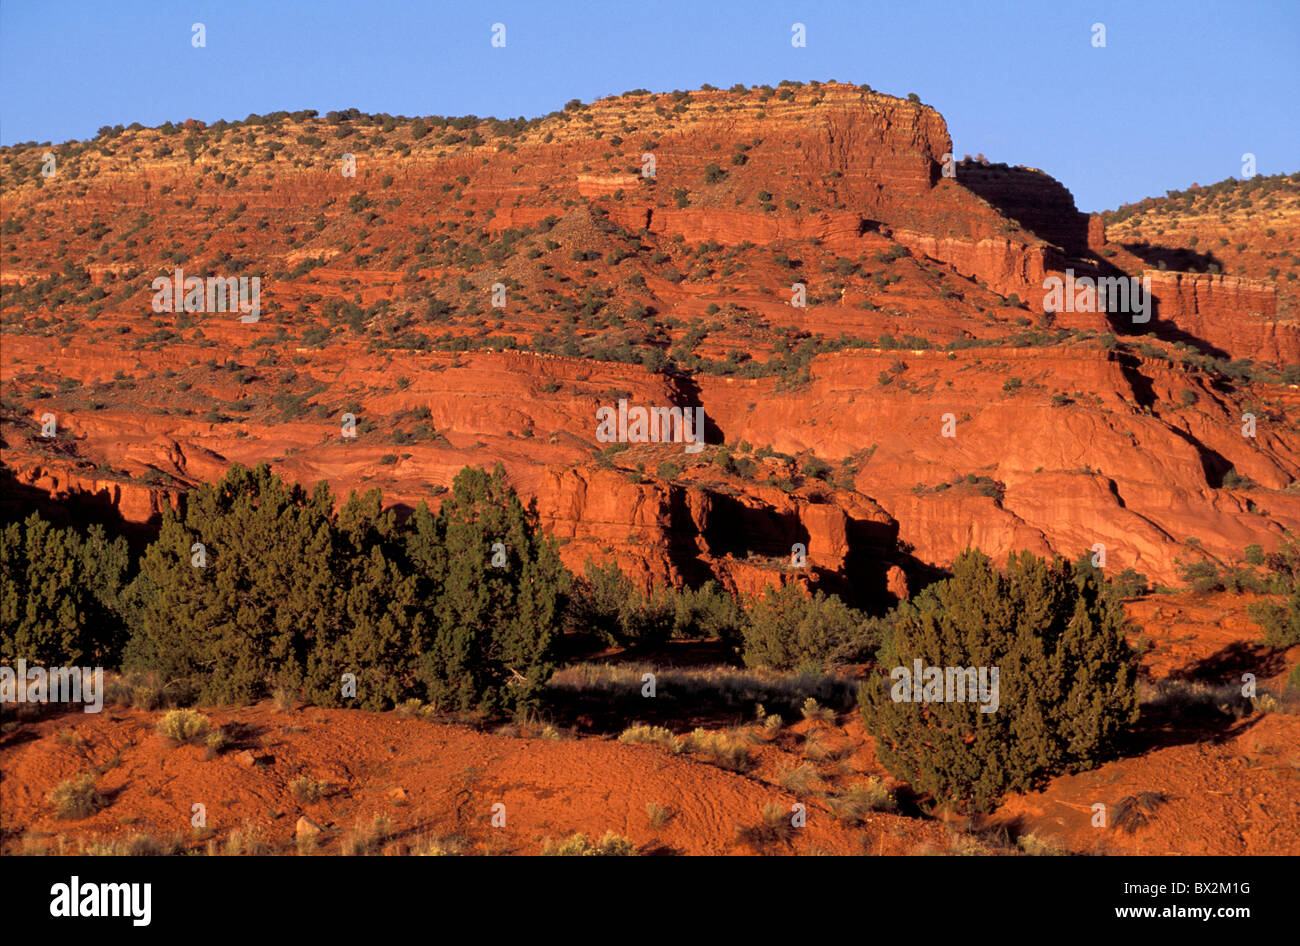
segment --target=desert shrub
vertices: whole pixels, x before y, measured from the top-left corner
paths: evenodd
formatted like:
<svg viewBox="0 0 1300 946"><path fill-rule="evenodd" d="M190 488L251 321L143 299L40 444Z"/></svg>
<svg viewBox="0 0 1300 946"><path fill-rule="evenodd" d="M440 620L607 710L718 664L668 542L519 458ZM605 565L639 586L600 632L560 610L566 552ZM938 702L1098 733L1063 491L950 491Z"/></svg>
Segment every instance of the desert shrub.
<svg viewBox="0 0 1300 946"><path fill-rule="evenodd" d="M684 751L718 767L738 772L745 772L751 767L752 760L747 742L737 731L711 731L698 728L687 736L683 743Z"/></svg>
<svg viewBox="0 0 1300 946"><path fill-rule="evenodd" d="M632 856L636 854L635 845L627 838L617 835L610 829L599 841L593 842L588 840L585 835L578 833L557 842L548 840L543 847L542 856Z"/></svg>
<svg viewBox="0 0 1300 946"><path fill-rule="evenodd" d="M1285 648L1300 644L1300 588L1296 588L1283 602L1261 601L1252 603L1249 607L1250 618L1261 628L1265 643L1275 648Z"/></svg>
<svg viewBox="0 0 1300 946"><path fill-rule="evenodd" d="M1106 596L1117 603L1124 598L1144 595L1150 592L1147 576L1138 572L1129 566L1112 578L1106 575L1102 568L1092 565L1092 555L1090 551L1084 551L1072 565L1076 574L1096 582L1103 590Z"/></svg>
<svg viewBox="0 0 1300 946"><path fill-rule="evenodd" d="M763 851L775 844L788 841L793 837L796 830L793 825L790 813L776 803L767 803L762 810L762 818L759 824L742 828L738 832L738 841L758 851Z"/></svg>
<svg viewBox="0 0 1300 946"><path fill-rule="evenodd" d="M410 852L411 856L460 856L464 854L469 845L467 840L458 836L433 835L424 837L412 847Z"/></svg>
<svg viewBox="0 0 1300 946"><path fill-rule="evenodd" d="M163 840L146 835L137 834L125 839L93 840L82 842L79 854L83 856L99 857L116 856L132 857L149 856L170 856L180 852L181 844L179 836Z"/></svg>
<svg viewBox="0 0 1300 946"><path fill-rule="evenodd" d="M1115 805L1110 827L1132 834L1149 823L1149 817L1160 807L1167 802L1167 797L1161 792L1142 791L1136 795L1126 796Z"/></svg>
<svg viewBox="0 0 1300 946"><path fill-rule="evenodd" d="M803 465L802 471L805 476L825 480L833 470L830 464L814 456L807 458Z"/></svg>
<svg viewBox="0 0 1300 946"><path fill-rule="evenodd" d="M1239 593L1247 591L1264 594L1286 594L1295 589L1300 578L1300 539L1288 532L1280 540L1277 552L1265 554L1258 544L1245 548L1245 560L1250 567L1221 565L1209 560L1185 562L1175 559L1179 577L1197 593L1224 591ZM1192 545L1195 540L1189 539L1187 544Z"/></svg>
<svg viewBox="0 0 1300 946"><path fill-rule="evenodd" d="M845 793L829 798L832 813L837 820L850 824L857 824L866 820L867 815L874 811L892 812L897 810L898 804L895 795L887 790L884 784L879 778L871 776L865 782L853 783Z"/></svg>
<svg viewBox="0 0 1300 946"><path fill-rule="evenodd" d="M194 709L176 709L167 712L159 720L156 727L159 734L177 745L191 743L205 740L212 728L210 719Z"/></svg>
<svg viewBox="0 0 1300 946"><path fill-rule="evenodd" d="M634 584L613 561L598 566L589 559L586 564L585 573L574 582L567 618L575 630L594 633L610 644L622 642L630 637L629 629L634 621L633 614L639 594Z"/></svg>
<svg viewBox="0 0 1300 946"><path fill-rule="evenodd" d="M1027 856L1060 856L1063 852L1054 844L1037 836L1036 834L1031 833L1017 838L1017 845Z"/></svg>
<svg viewBox="0 0 1300 946"><path fill-rule="evenodd" d="M734 646L738 644L746 619L744 609L736 599L711 581L697 589L660 586L647 595L613 562L597 565L588 559L584 574L574 580L566 621L572 631L594 634L611 645L658 645L672 638L715 638Z"/></svg>
<svg viewBox="0 0 1300 946"><path fill-rule="evenodd" d="M860 689L863 720L877 735L878 756L888 770L918 790L961 807L982 810L991 807L1006 791L1029 789L1051 775L1096 766L1117 735L1138 717L1135 659L1123 636L1123 612L1090 575L1079 573L1064 559L1047 562L1027 552L1011 557L1004 575L979 550L968 550L955 560L953 577L931 586L900 608L878 658L883 671ZM916 660L924 668L969 667L998 669L995 712L982 712L979 699L942 701L943 693L927 693L928 701L912 703L908 678Z"/></svg>
<svg viewBox="0 0 1300 946"><path fill-rule="evenodd" d="M656 474L660 479L671 481L677 478L681 474L682 470L680 465L672 461L663 461L657 465Z"/></svg>
<svg viewBox="0 0 1300 946"><path fill-rule="evenodd" d="M1122 598L1139 596L1148 594L1150 590L1147 576L1128 566L1116 576L1107 581L1118 597Z"/></svg>
<svg viewBox="0 0 1300 946"><path fill-rule="evenodd" d="M675 754L681 753L684 747L682 741L665 728L661 727L642 724L637 724L625 730L619 737L619 742L627 744L648 744L657 746Z"/></svg>
<svg viewBox="0 0 1300 946"><path fill-rule="evenodd" d="M854 609L847 607L837 597L818 592L808 595L800 584L791 583L780 588L770 586L750 604L748 623L743 632L745 665L792 670L811 664L823 665L854 650L869 654L875 647L876 624Z"/></svg>
<svg viewBox="0 0 1300 946"><path fill-rule="evenodd" d="M835 713L831 708L821 706L815 698L809 696L801 706L801 713L804 719L815 722L834 722Z"/></svg>
<svg viewBox="0 0 1300 946"><path fill-rule="evenodd" d="M782 787L796 795L807 795L820 788L822 784L821 779L814 765L806 761L784 771L779 775L778 780Z"/></svg>
<svg viewBox="0 0 1300 946"><path fill-rule="evenodd" d="M740 602L715 582L709 581L697 589L686 588L662 592L670 601L673 611L673 624L672 637L677 638L701 638L718 639L733 647L739 647L748 618Z"/></svg>
<svg viewBox="0 0 1300 946"><path fill-rule="evenodd" d="M1176 566L1179 577L1186 585L1196 592L1205 593L1224 590L1224 584L1218 568L1215 563L1208 560L1203 560L1187 563L1177 560Z"/></svg>
<svg viewBox="0 0 1300 946"><path fill-rule="evenodd" d="M49 795L49 802L54 808L57 817L61 819L82 819L92 815L105 806L105 798L96 790L93 773L85 773L59 784Z"/></svg>
<svg viewBox="0 0 1300 946"><path fill-rule="evenodd" d="M319 801L323 793L323 787L321 783L307 775L303 775L293 781L290 785L290 789L294 798L301 803L313 803Z"/></svg>
<svg viewBox="0 0 1300 946"><path fill-rule="evenodd" d="M1295 588L1300 582L1300 535L1287 531L1279 541L1277 551L1260 555L1262 562L1273 578L1275 590L1279 592Z"/></svg>
<svg viewBox="0 0 1300 946"><path fill-rule="evenodd" d="M205 758L209 760L216 758L229 743L229 738L222 730L218 729L209 732L204 740L205 752Z"/></svg>

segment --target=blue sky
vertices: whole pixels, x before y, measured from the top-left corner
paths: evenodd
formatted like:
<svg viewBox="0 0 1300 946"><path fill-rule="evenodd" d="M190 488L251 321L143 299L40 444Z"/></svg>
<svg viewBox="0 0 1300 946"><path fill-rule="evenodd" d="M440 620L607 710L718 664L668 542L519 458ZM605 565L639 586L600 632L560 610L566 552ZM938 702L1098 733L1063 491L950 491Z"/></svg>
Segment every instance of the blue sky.
<svg viewBox="0 0 1300 946"><path fill-rule="evenodd" d="M1040 168L1064 182L1087 212L1241 173L1242 153L1252 152L1262 175L1300 170L1300 2L1232 2L872 2L868 0L812 0L529 2L349 2L277 0L177 2L6 0L0 6L0 144L92 137L99 126L196 118L211 121L279 110L359 108L367 113L530 116L642 86L653 91L814 79L859 82L899 96L914 91L946 117L958 156L967 153ZM497 21L506 25L506 48L491 47L491 28ZM791 25L806 24L807 48L791 46ZM191 46L191 25L206 25L206 49ZM1106 26L1106 48L1092 46L1094 22Z"/></svg>

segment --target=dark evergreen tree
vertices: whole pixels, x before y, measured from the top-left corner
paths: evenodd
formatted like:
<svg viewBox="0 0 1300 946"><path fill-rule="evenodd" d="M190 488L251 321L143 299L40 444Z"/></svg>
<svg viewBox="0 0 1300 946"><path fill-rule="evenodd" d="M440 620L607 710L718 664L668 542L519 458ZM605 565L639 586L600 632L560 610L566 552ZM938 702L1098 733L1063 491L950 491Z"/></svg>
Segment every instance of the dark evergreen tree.
<svg viewBox="0 0 1300 946"><path fill-rule="evenodd" d="M493 711L532 700L554 669L554 654L570 578L560 561L555 541L541 533L534 512L524 509L499 463L492 474L471 466L461 471L432 523L417 512L411 558L426 565L421 577L430 606L430 641L421 661L421 673L432 701L454 708Z"/></svg>
<svg viewBox="0 0 1300 946"><path fill-rule="evenodd" d="M306 654L318 638L330 638L334 625L338 564L332 533L333 500L327 484L321 481L310 495L297 485L285 485L264 463L251 470L235 464L220 483L202 485L184 496L182 512L165 512L158 540L149 546L130 590L132 635L125 659L127 667L160 670L168 680L192 682L203 702L242 702L260 698L278 686L296 689L303 684Z"/></svg>
<svg viewBox="0 0 1300 946"><path fill-rule="evenodd" d="M634 614L641 595L632 580L623 573L615 561L597 564L588 558L583 575L574 580L568 615L569 624L576 632L597 634L607 645L632 644L632 630L635 624Z"/></svg>
<svg viewBox="0 0 1300 946"><path fill-rule="evenodd" d="M880 675L861 688L860 697L865 723L877 733L877 753L883 765L918 790L962 807L987 810L1007 791L1031 789L1050 775L1093 767L1111 750L1114 738L1137 718L1136 663L1123 635L1123 614L1113 597L1103 591L1092 575L1077 572L1064 558L1050 563L1027 552L1011 557L1004 575L981 552L968 550L955 561L952 578L933 585L900 608L879 652ZM923 667L998 668L997 711L980 713L980 702L895 701L893 668L913 669L918 658Z"/></svg>
<svg viewBox="0 0 1300 946"><path fill-rule="evenodd" d="M425 619L417 593L418 579L406 557L405 544L393 511L383 512L381 492L373 489L360 497L354 492L338 513L334 534L333 567L335 581L332 618L305 647L304 695L319 705L385 709L420 692L415 672L416 658L425 645ZM356 679L355 699L344 696L343 675L350 672Z"/></svg>
<svg viewBox="0 0 1300 946"><path fill-rule="evenodd" d="M800 584L792 583L778 588L770 586L750 604L748 622L744 629L744 660L747 665L783 670L795 670L808 667L824 668L829 661L855 650L873 651L875 623L856 610L847 606L836 596L817 591L810 594Z"/></svg>
<svg viewBox="0 0 1300 946"><path fill-rule="evenodd" d="M57 528L34 513L24 521L11 523L0 531L0 662L10 664L19 658L44 666L116 665L126 633L120 613L120 597L129 567L129 554L125 539L108 540L101 525L91 525L84 537L73 528Z"/></svg>

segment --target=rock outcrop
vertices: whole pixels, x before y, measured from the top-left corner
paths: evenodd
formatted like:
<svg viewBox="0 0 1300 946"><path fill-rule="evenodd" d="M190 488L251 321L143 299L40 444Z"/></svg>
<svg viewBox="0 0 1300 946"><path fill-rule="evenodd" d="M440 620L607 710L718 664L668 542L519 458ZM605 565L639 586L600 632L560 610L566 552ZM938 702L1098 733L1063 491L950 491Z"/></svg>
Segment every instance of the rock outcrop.
<svg viewBox="0 0 1300 946"><path fill-rule="evenodd" d="M1110 563L1170 583L1192 537L1202 554L1227 560L1300 524L1300 404L1284 384L1218 377L1182 360L1172 341L1224 359L1300 363L1300 338L1268 279L1150 270L1157 253L1078 211L1067 189L1040 170L965 162L944 176L952 141L934 109L853 86L831 83L796 88L613 97L507 132L486 122L444 124L417 138L407 124L282 120L248 134L192 127L194 160L159 130L130 131L75 153L76 174L35 184L38 149L19 150L4 184L16 249L3 274L4 459L13 489L5 511L75 500L101 518L147 527L193 483L219 478L229 464L267 462L291 480L329 480L337 496L377 487L401 510L437 498L464 465L501 463L573 568L613 558L643 583L719 581L738 592L795 580L877 606L908 594L970 544L999 556L1020 549L1071 556L1103 542ZM1147 333L1104 349L1108 320L1095 313L1042 313L1043 280L1067 270L1151 277L1158 310ZM231 312L153 312L150 281L171 271L263 276L263 317L250 325ZM696 455L668 443L613 445L596 440L596 410L618 403L704 409L708 447ZM356 178L340 175L335 152L356 142ZM57 416L58 438L38 434L45 412ZM1254 439L1239 430L1248 406L1259 419ZM341 434L344 413L359 420L357 438Z"/></svg>

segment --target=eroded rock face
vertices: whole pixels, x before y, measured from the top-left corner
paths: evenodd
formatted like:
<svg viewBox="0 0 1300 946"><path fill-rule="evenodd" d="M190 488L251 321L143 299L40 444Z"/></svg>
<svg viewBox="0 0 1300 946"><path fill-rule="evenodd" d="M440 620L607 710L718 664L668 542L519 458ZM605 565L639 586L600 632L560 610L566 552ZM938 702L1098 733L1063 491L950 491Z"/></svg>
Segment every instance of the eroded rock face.
<svg viewBox="0 0 1300 946"><path fill-rule="evenodd" d="M1230 384L1164 359L1102 349L1094 336L1113 328L1100 313L1058 313L1049 325L1037 307L1045 278L1071 270L1151 276L1158 309L1148 337L1280 365L1300 362L1295 323L1280 317L1271 281L1155 271L1042 171L962 163L946 178L947 126L933 109L846 85L826 84L780 96L719 92L611 99L480 146L447 133L362 147L355 180L340 175L335 152L380 132L310 123L286 126L274 158L231 131L214 147L248 171L231 177L208 151L169 156L160 133L145 131L79 154L77 179L4 184L15 218L29 221L6 272L0 374L13 398L3 417L4 457L21 503L77 497L129 523L152 523L185 487L261 461L300 483L328 479L337 497L376 487L402 508L431 502L465 464L502 465L573 568L613 558L642 583L716 580L739 592L796 580L875 604L906 596L924 574L974 544L998 558L1018 549L1072 557L1102 542L1110 565L1170 583L1188 537L1225 561L1300 524L1298 399L1288 388ZM149 282L156 272L205 272L231 261L266 276L263 319L151 312ZM704 409L708 447L696 455L671 442L613 448L595 439L596 411L618 403ZM10 294L60 272L66 260L82 265L105 300L92 319L88 296L28 309ZM639 360L709 358L714 368L654 372ZM1241 415L1259 400L1257 436L1242 437ZM341 415L355 411L364 428L356 439L341 434ZM1265 491L1222 489L1229 470ZM57 415L60 438L40 436L43 413ZM819 336L828 344L799 362L792 353ZM504 310L488 303L497 285L508 288ZM790 370L744 372L793 358Z"/></svg>
<svg viewBox="0 0 1300 946"><path fill-rule="evenodd" d="M1090 222L1088 216L1077 211L1071 194L1062 184L1038 169L989 165L967 161L958 166L955 177L961 185L1040 238L1060 248L1068 255L1076 258L1085 254L1089 246Z"/></svg>
<svg viewBox="0 0 1300 946"><path fill-rule="evenodd" d="M904 230L894 233L898 241L915 252L951 265L957 272L984 282L997 292L1008 295L1015 294L1024 302L1041 295L1043 282L1048 272L1047 252L1045 247L1003 237L988 237L978 240L939 236Z"/></svg>
<svg viewBox="0 0 1300 946"><path fill-rule="evenodd" d="M167 507L176 508L180 497L176 490L149 486L130 480L97 477L92 470L86 470L70 464L18 465L10 485L20 490L25 487L48 498L53 504L67 504L74 508L110 510L127 523L142 524L157 520ZM41 509L48 513L49 506L37 504L32 492L26 492L27 501L12 495L6 498L16 514Z"/></svg>
<svg viewBox="0 0 1300 946"><path fill-rule="evenodd" d="M1151 279L1151 291L1158 305L1154 331L1170 337L1192 336L1230 359L1246 358L1285 365L1300 363L1300 323L1277 321L1277 289L1271 281L1215 274L1144 270L1141 277Z"/></svg>

